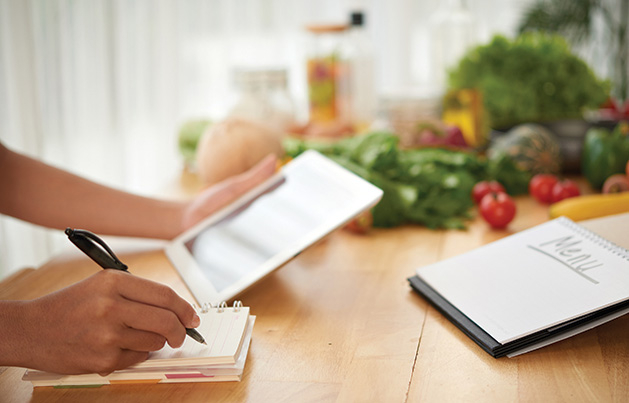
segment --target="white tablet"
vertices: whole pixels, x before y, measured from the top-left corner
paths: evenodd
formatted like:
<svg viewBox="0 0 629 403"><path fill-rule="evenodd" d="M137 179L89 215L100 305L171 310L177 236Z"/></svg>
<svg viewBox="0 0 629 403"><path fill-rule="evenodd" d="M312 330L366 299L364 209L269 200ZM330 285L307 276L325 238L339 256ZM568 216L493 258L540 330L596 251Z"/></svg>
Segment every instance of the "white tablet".
<svg viewBox="0 0 629 403"><path fill-rule="evenodd" d="M300 253L306 248L378 202L383 194L381 190L324 156L312 150L304 153L286 165L275 175L228 206L179 236L167 245L166 253L199 303L228 301L247 288Z"/></svg>

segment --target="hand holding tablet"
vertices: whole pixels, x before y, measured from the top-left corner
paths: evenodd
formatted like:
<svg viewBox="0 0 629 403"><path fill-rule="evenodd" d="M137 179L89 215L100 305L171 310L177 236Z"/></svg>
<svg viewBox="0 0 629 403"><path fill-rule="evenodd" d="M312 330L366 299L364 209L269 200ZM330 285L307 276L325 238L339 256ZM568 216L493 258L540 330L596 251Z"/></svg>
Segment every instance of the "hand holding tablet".
<svg viewBox="0 0 629 403"><path fill-rule="evenodd" d="M279 267L334 230L340 227L362 212L376 204L382 196L381 190L315 151L307 151L283 167L281 171L228 206L204 220L172 241L166 248L166 253L198 301L217 303L231 299L269 273Z"/></svg>

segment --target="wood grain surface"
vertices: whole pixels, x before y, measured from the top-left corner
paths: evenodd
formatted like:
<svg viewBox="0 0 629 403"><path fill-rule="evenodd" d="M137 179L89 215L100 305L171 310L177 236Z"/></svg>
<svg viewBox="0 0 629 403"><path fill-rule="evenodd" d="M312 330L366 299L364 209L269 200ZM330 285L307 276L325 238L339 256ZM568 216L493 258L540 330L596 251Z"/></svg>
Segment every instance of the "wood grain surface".
<svg viewBox="0 0 629 403"><path fill-rule="evenodd" d="M203 401L302 402L340 401L355 402L552 401L629 401L629 317L623 317L572 338L518 357L493 359L409 288L407 280L416 268L466 251L545 221L548 209L525 197L517 199L518 215L506 231L492 231L480 220L472 221L467 231L433 231L416 225L376 230L366 236L337 231L237 297L257 315L251 347L241 382L193 384L103 386L95 389L73 389L35 388L20 379L25 369L9 368L0 372L0 402L149 402L166 401L189 402ZM36 270L29 270L0 283L0 299L26 299L35 298L81 280L100 269L79 253L57 257ZM169 284L183 296L193 298L161 249L125 253L121 258L134 274Z"/></svg>

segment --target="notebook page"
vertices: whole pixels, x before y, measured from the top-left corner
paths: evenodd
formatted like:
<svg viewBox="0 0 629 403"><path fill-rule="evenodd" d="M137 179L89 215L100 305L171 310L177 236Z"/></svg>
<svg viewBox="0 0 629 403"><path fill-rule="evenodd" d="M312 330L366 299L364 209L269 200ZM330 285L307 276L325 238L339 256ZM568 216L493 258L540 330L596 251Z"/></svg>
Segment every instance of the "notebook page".
<svg viewBox="0 0 629 403"><path fill-rule="evenodd" d="M599 235L621 247L629 250L629 213L622 213L583 221L579 221L579 226L580 225Z"/></svg>
<svg viewBox="0 0 629 403"><path fill-rule="evenodd" d="M199 343L188 336L180 348L174 349L167 344L161 350L151 353L147 361L133 367L150 367L201 364L229 364L234 363L238 355L244 336L249 315L249 307L224 308L222 312L213 307L206 313L200 313L201 325L196 329L206 340L207 345Z"/></svg>
<svg viewBox="0 0 629 403"><path fill-rule="evenodd" d="M550 327L599 309L629 299L629 251L600 241L597 237L568 219L560 218L521 232L466 253L416 270L419 276L453 305L502 344ZM626 225L626 223L618 222L614 225Z"/></svg>

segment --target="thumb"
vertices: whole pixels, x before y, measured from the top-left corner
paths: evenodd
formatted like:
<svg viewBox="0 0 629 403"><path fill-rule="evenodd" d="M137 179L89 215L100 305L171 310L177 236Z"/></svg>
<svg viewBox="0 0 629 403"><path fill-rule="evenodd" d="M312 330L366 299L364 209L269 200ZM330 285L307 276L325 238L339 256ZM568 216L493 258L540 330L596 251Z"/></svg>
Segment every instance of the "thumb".
<svg viewBox="0 0 629 403"><path fill-rule="evenodd" d="M271 153L249 170L218 183L207 189L191 202L184 213L182 225L183 230L190 228L203 219L221 209L234 201L270 177L276 172L277 162L277 157Z"/></svg>
<svg viewBox="0 0 629 403"><path fill-rule="evenodd" d="M232 188L232 192L239 196L262 182L271 176L276 172L278 162L277 157L273 154L269 154L254 166L248 170L225 181L225 186Z"/></svg>

